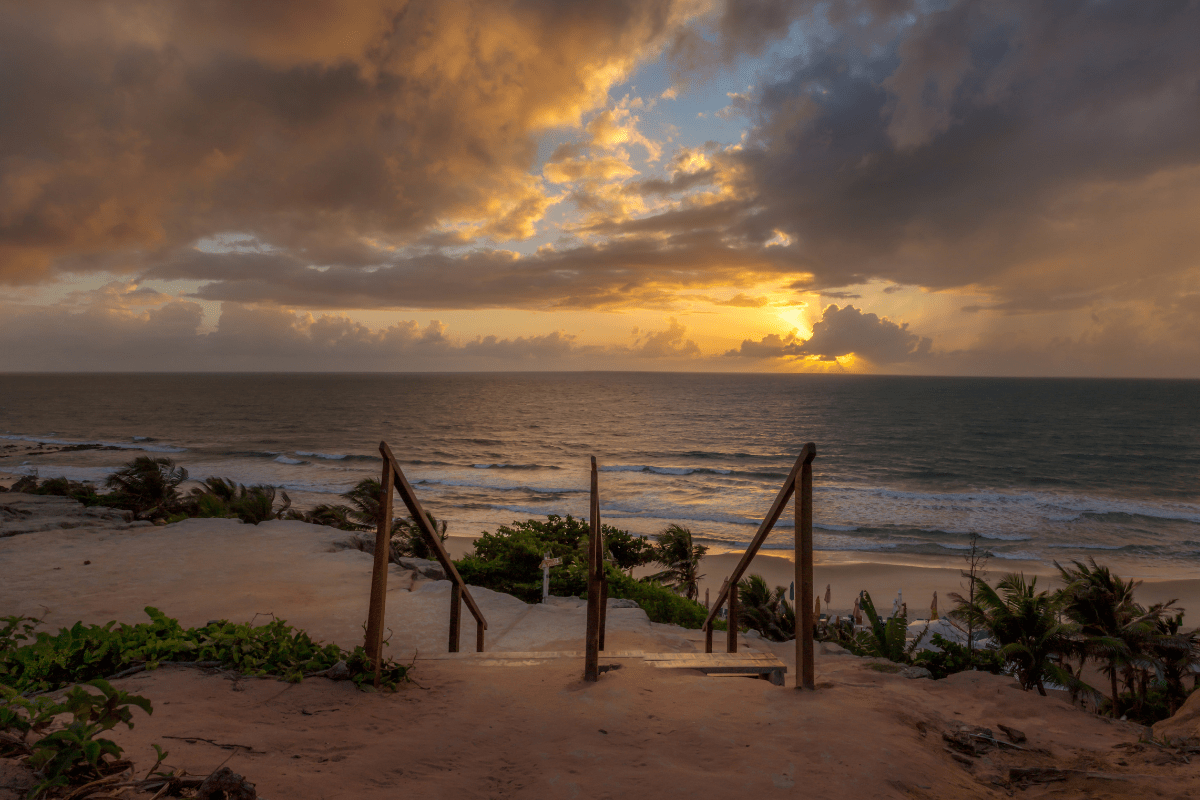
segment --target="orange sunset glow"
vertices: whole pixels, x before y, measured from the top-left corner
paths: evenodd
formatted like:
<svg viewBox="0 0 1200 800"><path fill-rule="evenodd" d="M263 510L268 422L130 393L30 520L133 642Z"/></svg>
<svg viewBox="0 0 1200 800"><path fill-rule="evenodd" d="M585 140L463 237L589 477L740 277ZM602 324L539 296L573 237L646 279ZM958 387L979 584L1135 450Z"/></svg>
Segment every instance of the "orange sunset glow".
<svg viewBox="0 0 1200 800"><path fill-rule="evenodd" d="M918 2L914 0L565 2L48 2L0 6L0 371L300 370L305 371L646 370L1080 376L1200 377L1200 7L1195 3Z"/></svg>

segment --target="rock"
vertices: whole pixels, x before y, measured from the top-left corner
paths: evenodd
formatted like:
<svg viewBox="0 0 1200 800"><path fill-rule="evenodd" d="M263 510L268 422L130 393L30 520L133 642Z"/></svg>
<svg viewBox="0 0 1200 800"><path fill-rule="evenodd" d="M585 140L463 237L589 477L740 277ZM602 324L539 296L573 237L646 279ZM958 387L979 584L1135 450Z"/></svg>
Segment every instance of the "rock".
<svg viewBox="0 0 1200 800"><path fill-rule="evenodd" d="M446 580L447 578L445 571L439 563L431 560L406 557L402 557L396 560L399 565L407 569L413 570L423 577L432 580Z"/></svg>
<svg viewBox="0 0 1200 800"><path fill-rule="evenodd" d="M1200 738L1200 691L1191 694L1186 701L1173 716L1157 723L1153 726L1153 736L1158 737L1164 737L1170 740Z"/></svg>
<svg viewBox="0 0 1200 800"><path fill-rule="evenodd" d="M744 635L743 633L743 638L750 640L759 640L763 639L762 634L758 631L754 629L748 629Z"/></svg>
<svg viewBox="0 0 1200 800"><path fill-rule="evenodd" d="M607 601L607 606L609 609L620 608L640 608L640 606L636 600L620 598L609 598Z"/></svg>
<svg viewBox="0 0 1200 800"><path fill-rule="evenodd" d="M345 661L340 660L327 670L324 676L332 680L338 681L345 680L349 680L351 676L350 670Z"/></svg>
<svg viewBox="0 0 1200 800"><path fill-rule="evenodd" d="M817 652L822 655L849 655L850 653L847 649L835 643L829 642L816 642Z"/></svg>
<svg viewBox="0 0 1200 800"><path fill-rule="evenodd" d="M1027 737L1025 733L1021 731L1003 724L997 724L997 727L1005 734L1009 741L1015 744L1020 744L1027 741Z"/></svg>
<svg viewBox="0 0 1200 800"><path fill-rule="evenodd" d="M222 767L203 781L197 791L195 798L199 800L258 800L255 786L227 767Z"/></svg>
<svg viewBox="0 0 1200 800"><path fill-rule="evenodd" d="M899 674L906 678L915 679L925 678L932 679L932 675L930 671L924 667L914 666L910 666L902 669Z"/></svg>

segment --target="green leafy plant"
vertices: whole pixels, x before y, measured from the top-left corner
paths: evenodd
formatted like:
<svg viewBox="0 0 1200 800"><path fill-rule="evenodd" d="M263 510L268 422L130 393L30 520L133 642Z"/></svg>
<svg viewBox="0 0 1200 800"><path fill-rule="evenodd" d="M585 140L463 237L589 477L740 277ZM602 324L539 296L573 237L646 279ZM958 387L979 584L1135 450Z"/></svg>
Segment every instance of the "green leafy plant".
<svg viewBox="0 0 1200 800"><path fill-rule="evenodd" d="M20 753L41 779L28 794L30 798L39 797L50 789L68 786L82 778L98 778L119 765L115 761L123 752L115 742L100 735L121 724L134 728L132 707L139 707L148 714L153 713L151 703L145 698L118 690L102 679L94 679L85 685L100 691L97 695L80 686L73 687L60 702L56 703L44 697L26 701L8 687L0 686L0 697L5 703L0 709L0 732L16 731L21 739L12 739L9 749ZM46 730L54 717L70 713L72 720L65 726L31 742L26 741L28 733Z"/></svg>
<svg viewBox="0 0 1200 800"><path fill-rule="evenodd" d="M219 621L197 628L184 629L178 622L152 607L146 607L149 623L89 625L78 623L53 635L40 631L34 641L0 652L0 682L19 692L41 692L118 673L131 667L155 668L162 662L208 662L251 675L274 676L293 681L300 681L306 674L325 671L343 660L349 668L350 676L359 686L373 682L373 672L360 647L349 651L316 641L306 633L275 619L263 625ZM385 688L393 688L407 679L409 667L388 662L383 667Z"/></svg>
<svg viewBox="0 0 1200 800"><path fill-rule="evenodd" d="M948 640L939 633L934 633L929 641L940 650L925 650L915 654L912 664L928 669L934 679L940 679L954 673L971 670L1000 674L1004 668L1004 661L995 650L983 649L971 649L964 645Z"/></svg>

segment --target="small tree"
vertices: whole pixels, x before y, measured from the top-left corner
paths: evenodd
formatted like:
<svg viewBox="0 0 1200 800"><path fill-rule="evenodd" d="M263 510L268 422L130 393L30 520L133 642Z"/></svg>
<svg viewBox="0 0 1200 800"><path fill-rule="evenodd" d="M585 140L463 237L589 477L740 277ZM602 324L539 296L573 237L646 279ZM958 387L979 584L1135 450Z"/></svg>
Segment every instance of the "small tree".
<svg viewBox="0 0 1200 800"><path fill-rule="evenodd" d="M663 566L663 570L650 578L670 585L690 600L695 600L698 595L698 580L703 577L698 571L699 565L707 550L706 546L694 544L692 532L688 528L675 524L671 524L656 536L657 543L654 549L653 563Z"/></svg>
<svg viewBox="0 0 1200 800"><path fill-rule="evenodd" d="M977 583L986 576L986 565L991 556L990 552L979 547L980 534L973 531L970 536L970 548L964 556L968 564L968 569L960 571L961 576L967 579L967 594L965 598L957 593L951 594L950 598L968 606L972 606L976 603ZM968 617L964 621L967 627L967 643L968 655L974 655L975 624L972 618Z"/></svg>

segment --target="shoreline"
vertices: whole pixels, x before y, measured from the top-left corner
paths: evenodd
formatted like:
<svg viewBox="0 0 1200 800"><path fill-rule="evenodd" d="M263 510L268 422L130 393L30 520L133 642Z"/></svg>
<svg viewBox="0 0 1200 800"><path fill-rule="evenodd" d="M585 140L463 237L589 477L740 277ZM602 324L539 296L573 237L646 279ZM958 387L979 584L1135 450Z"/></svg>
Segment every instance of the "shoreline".
<svg viewBox="0 0 1200 800"><path fill-rule="evenodd" d="M814 585L822 600L822 610L837 614L848 614L860 589L869 591L878 609L889 609L898 592L902 592L912 620L927 616L933 592L938 592L939 612L944 613L954 605L948 595L963 591L966 584L959 571L966 565L960 554L930 555L888 552L884 550L819 550L814 553ZM1190 619L1200 619L1200 578L1191 578L1185 569L1174 570L1142 559L1105 557L1103 551L1096 560L1123 578L1140 581L1136 599L1145 606L1175 599ZM699 599L703 604L706 589L713 598L744 552L715 544L701 562L702 577L699 583ZM1054 589L1060 585L1054 565L1038 560L1020 560L995 557L988 562L983 577L993 584L1004 574L1015 572L1037 577L1039 587ZM794 579L794 559L791 549L760 550L745 574L762 574L770 587L788 586ZM451 534L446 545L452 558L461 558L480 535ZM6 488L23 476L17 473L0 472L0 484ZM635 568L635 578L653 573L654 567ZM827 609L824 596L826 586L831 587L832 601ZM516 516L516 519L542 519L533 515ZM653 533L637 532L653 541ZM786 527L777 527L777 533L786 535Z"/></svg>

